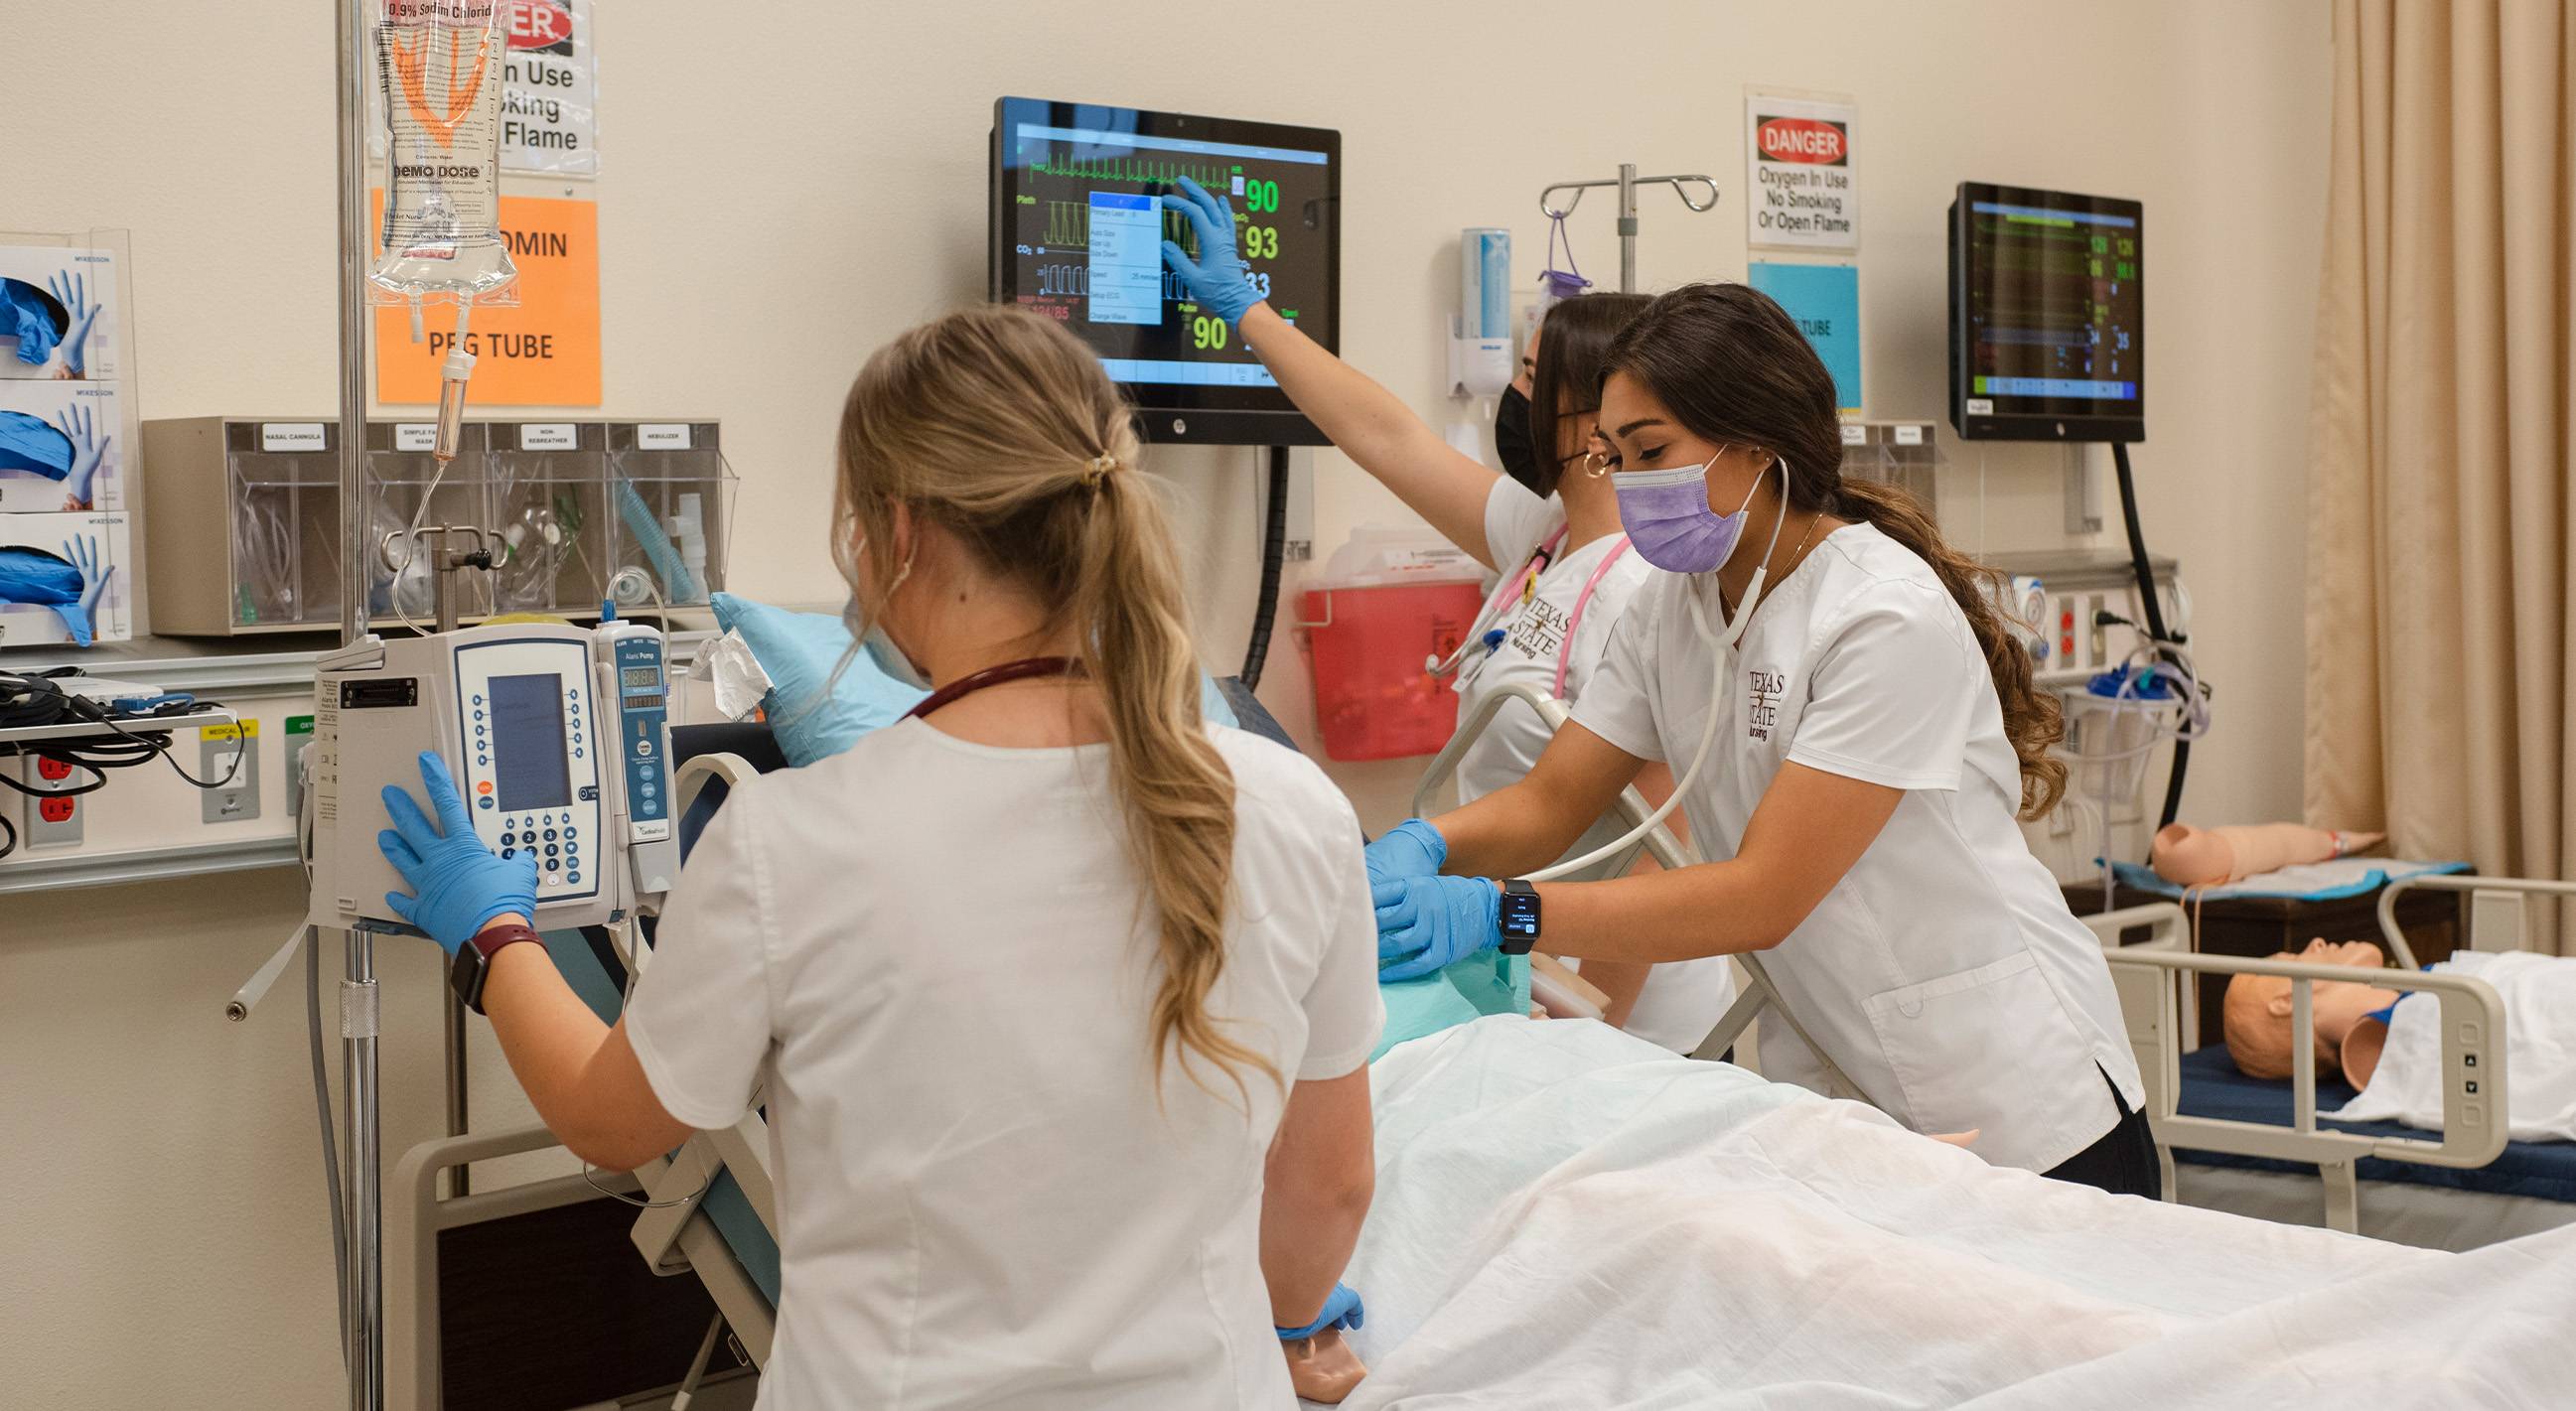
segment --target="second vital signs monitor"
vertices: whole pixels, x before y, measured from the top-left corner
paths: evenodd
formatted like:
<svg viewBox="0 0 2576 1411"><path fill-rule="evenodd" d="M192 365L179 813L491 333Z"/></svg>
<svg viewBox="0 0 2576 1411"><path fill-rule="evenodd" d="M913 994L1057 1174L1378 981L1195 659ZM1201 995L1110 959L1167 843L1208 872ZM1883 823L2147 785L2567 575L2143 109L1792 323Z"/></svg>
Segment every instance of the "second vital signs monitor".
<svg viewBox="0 0 2576 1411"><path fill-rule="evenodd" d="M1328 350L1338 351L1338 216L1340 133L1331 130L1020 98L997 102L992 163L991 297L1056 318L1085 342L1136 403L1148 439L1223 444L1325 444L1234 330L1212 311L1198 307L1162 264L1161 245L1168 238L1195 257L1197 234L1157 199L1184 175L1231 203L1238 248L1249 276L1274 310Z"/></svg>

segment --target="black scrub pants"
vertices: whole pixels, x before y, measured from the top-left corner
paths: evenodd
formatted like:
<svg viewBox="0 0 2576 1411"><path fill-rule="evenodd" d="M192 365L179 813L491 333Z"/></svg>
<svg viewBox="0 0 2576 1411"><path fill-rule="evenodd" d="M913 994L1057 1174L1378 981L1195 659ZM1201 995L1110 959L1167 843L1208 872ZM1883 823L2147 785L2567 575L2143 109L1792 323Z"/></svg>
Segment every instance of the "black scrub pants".
<svg viewBox="0 0 2576 1411"><path fill-rule="evenodd" d="M2139 1195L2149 1199L2162 1199L2161 1171L2148 1122L2143 1114L2130 1110L2105 1071L2103 1078L2108 1086L2120 1118L2104 1136L2072 1158L2045 1173L2049 1178L2093 1186L2113 1194Z"/></svg>

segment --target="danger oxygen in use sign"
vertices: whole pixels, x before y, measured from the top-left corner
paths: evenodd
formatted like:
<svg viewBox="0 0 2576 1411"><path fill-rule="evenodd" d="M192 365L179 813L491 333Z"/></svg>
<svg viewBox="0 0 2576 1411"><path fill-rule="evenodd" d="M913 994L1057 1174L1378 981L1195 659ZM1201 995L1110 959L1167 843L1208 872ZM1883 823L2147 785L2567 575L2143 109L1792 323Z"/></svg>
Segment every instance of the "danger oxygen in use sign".
<svg viewBox="0 0 2576 1411"><path fill-rule="evenodd" d="M590 0L505 0L501 22L505 40L500 145L504 170L594 177L598 172L596 116L596 52L592 41Z"/></svg>
<svg viewBox="0 0 2576 1411"><path fill-rule="evenodd" d="M1852 133L1855 108L1852 103L1749 94L1746 107L1748 244L1759 247L1854 251L1859 247L1856 174L1852 159Z"/></svg>

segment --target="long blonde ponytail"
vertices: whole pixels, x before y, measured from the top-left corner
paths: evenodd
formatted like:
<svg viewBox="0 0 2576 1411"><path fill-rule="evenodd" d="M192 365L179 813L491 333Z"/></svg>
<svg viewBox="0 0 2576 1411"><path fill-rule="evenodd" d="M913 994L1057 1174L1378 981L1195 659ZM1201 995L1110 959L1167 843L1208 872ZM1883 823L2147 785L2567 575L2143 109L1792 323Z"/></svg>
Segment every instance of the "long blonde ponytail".
<svg viewBox="0 0 2576 1411"><path fill-rule="evenodd" d="M1148 1029L1157 1072L1176 1047L1194 1082L1193 1056L1214 1064L1242 1093L1245 1068L1284 1082L1274 1063L1227 1033L1206 1003L1223 970L1235 824L1233 777L1204 727L1178 554L1154 485L1143 477L1131 412L1090 352L1050 320L998 307L974 307L907 331L871 358L853 385L841 420L834 545L859 597L883 602L890 554L852 555L853 542L891 543L894 506L941 525L976 553L984 568L1055 608L1043 636L1074 628L1075 649L1106 707L1113 775L1133 862L1153 901L1162 974Z"/></svg>

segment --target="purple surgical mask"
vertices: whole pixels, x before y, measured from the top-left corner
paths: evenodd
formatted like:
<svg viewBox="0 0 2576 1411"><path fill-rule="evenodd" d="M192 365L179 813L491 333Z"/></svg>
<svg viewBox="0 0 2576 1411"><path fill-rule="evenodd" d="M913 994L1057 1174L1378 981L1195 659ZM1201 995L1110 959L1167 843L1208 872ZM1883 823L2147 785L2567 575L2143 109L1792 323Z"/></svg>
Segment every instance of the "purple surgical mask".
<svg viewBox="0 0 2576 1411"><path fill-rule="evenodd" d="M1638 554L1653 566L1674 573L1699 574L1717 571L1728 561L1737 546L1748 515L1751 498L1762 482L1758 476L1738 510L1721 516L1710 508L1705 476L1713 461L1668 470L1621 472L1612 476L1621 522Z"/></svg>

